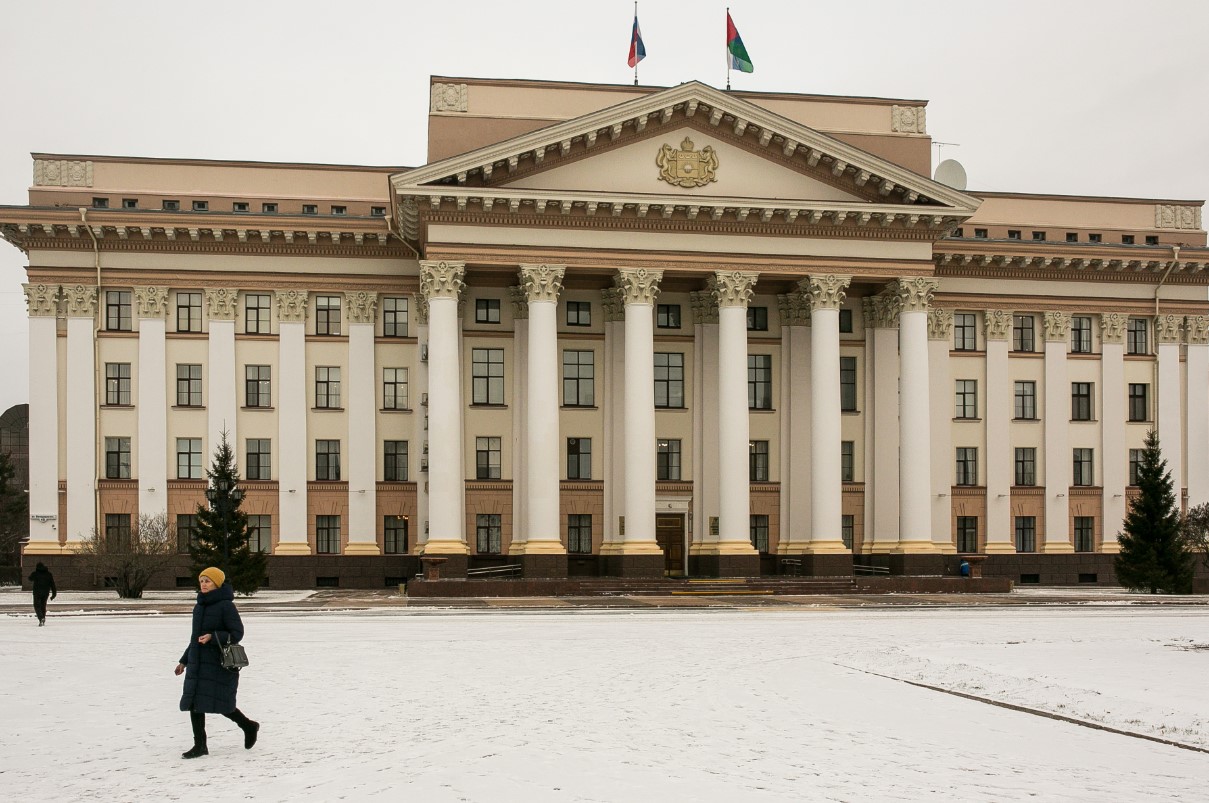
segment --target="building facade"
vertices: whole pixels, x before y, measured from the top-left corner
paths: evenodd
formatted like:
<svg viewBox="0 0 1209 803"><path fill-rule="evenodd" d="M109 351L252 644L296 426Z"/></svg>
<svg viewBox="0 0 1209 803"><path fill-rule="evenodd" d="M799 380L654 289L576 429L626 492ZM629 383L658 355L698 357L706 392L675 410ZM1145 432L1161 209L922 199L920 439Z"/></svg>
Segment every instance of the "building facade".
<svg viewBox="0 0 1209 803"><path fill-rule="evenodd" d="M444 556L448 572L505 562L529 576L775 573L789 564L816 575L850 572L854 560L931 573L951 553L987 553L987 571L1040 582L1111 582L1111 560L1146 430L1157 428L1184 505L1209 501L1209 257L1200 201L961 192L932 180L925 101L718 91L696 82L669 88L432 78L428 165L384 168L35 154L29 206L0 208L0 234L28 255L31 537L24 554L69 558L81 538L126 529L139 513L168 512L186 540L212 453L224 432L238 454L255 545L269 552L274 584L374 585L414 572L417 555Z"/></svg>

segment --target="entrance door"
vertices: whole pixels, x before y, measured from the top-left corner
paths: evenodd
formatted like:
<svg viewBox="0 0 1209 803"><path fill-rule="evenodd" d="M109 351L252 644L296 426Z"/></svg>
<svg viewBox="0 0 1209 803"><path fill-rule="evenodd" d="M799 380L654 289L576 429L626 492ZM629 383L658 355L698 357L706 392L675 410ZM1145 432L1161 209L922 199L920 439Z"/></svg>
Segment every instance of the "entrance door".
<svg viewBox="0 0 1209 803"><path fill-rule="evenodd" d="M665 576L684 576L684 566L685 514L680 514L656 515L656 539L665 556Z"/></svg>

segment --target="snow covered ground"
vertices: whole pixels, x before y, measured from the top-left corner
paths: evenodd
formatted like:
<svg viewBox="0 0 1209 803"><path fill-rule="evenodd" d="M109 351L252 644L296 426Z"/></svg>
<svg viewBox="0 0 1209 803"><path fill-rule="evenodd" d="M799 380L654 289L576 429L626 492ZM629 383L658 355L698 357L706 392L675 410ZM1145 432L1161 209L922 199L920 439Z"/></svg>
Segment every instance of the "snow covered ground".
<svg viewBox="0 0 1209 803"><path fill-rule="evenodd" d="M210 756L190 762L178 756L191 743L187 717L177 709L181 681L171 673L189 632L183 615L52 617L43 629L28 615L0 615L0 788L10 800L99 801L224 800L559 801L1017 800L1205 800L1209 792L1209 754L1043 717L1042 711L1209 750L1209 608L1155 607L772 609L527 612L388 609L356 612L245 612L251 666L241 677L240 708L263 723L259 745L247 753L238 730L222 717L209 717ZM945 690L1025 707L1023 712L949 694Z"/></svg>

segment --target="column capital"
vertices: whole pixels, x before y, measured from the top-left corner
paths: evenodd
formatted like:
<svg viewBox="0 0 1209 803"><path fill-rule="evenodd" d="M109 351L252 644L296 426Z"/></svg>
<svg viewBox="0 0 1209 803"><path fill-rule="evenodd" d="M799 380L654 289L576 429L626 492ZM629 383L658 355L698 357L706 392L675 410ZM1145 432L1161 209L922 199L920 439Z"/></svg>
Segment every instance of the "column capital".
<svg viewBox="0 0 1209 803"><path fill-rule="evenodd" d="M450 298L455 300L459 299L464 289L465 263L461 262L429 261L423 260L419 262L420 268L421 292L425 298L430 301L435 298Z"/></svg>
<svg viewBox="0 0 1209 803"><path fill-rule="evenodd" d="M140 319L162 319L166 318L168 311L169 288L165 286L136 286L133 291L135 303L137 308L137 314Z"/></svg>
<svg viewBox="0 0 1209 803"><path fill-rule="evenodd" d="M717 301L719 307L739 307L746 308L754 294L753 289L758 280L759 274L755 272L731 271L716 271L710 278L710 287Z"/></svg>
<svg viewBox="0 0 1209 803"><path fill-rule="evenodd" d="M306 322L309 301L307 291L294 289L276 291L276 296L278 307L278 321L283 322Z"/></svg>
<svg viewBox="0 0 1209 803"><path fill-rule="evenodd" d="M1070 319L1069 314L1062 312L1048 311L1043 313L1043 319L1046 341L1064 341L1069 337Z"/></svg>
<svg viewBox="0 0 1209 803"><path fill-rule="evenodd" d="M429 318L429 309L427 300L423 293L417 292L414 296L415 301L414 306L415 315L417 326L427 326Z"/></svg>
<svg viewBox="0 0 1209 803"><path fill-rule="evenodd" d="M1183 317L1172 314L1155 316L1156 342L1160 344L1178 344L1181 340L1181 335L1183 327Z"/></svg>
<svg viewBox="0 0 1209 803"><path fill-rule="evenodd" d="M615 284L620 293L621 299L625 305L636 304L653 305L660 292L658 285L662 278L663 272L658 270L638 269L620 269L615 278Z"/></svg>
<svg viewBox="0 0 1209 803"><path fill-rule="evenodd" d="M851 282L852 276L829 274L827 275L811 276L799 281L798 285L808 298L811 311L822 309L839 309L846 297L846 290Z"/></svg>
<svg viewBox="0 0 1209 803"><path fill-rule="evenodd" d="M718 324L719 320L718 305L714 293L710 290L690 291L690 301L694 324Z"/></svg>
<svg viewBox="0 0 1209 803"><path fill-rule="evenodd" d="M236 316L238 296L238 290L234 288L213 288L204 290L207 303L209 318L219 320L233 320Z"/></svg>
<svg viewBox="0 0 1209 803"><path fill-rule="evenodd" d="M1187 337L1187 341L1189 345L1202 345L1209 344L1209 315L1191 315L1186 317L1186 326L1185 330Z"/></svg>
<svg viewBox="0 0 1209 803"><path fill-rule="evenodd" d="M566 269L564 265L534 264L521 264L519 274L520 286L525 290L527 303L540 302L556 302L562 290L562 284Z"/></svg>
<svg viewBox="0 0 1209 803"><path fill-rule="evenodd" d="M601 295L604 320L608 322L624 321L625 317L625 309L621 299L621 292L617 287L605 288L600 291Z"/></svg>
<svg viewBox="0 0 1209 803"><path fill-rule="evenodd" d="M901 310L901 302L898 296L889 292L885 292L861 298L864 322L866 328L882 329L897 329L899 325L899 317Z"/></svg>
<svg viewBox="0 0 1209 803"><path fill-rule="evenodd" d="M810 324L810 311L808 302L801 292L792 292L777 295L782 326L805 326Z"/></svg>
<svg viewBox="0 0 1209 803"><path fill-rule="evenodd" d="M345 304L350 324L374 324L376 320L376 313L378 301L378 293L369 291L345 292Z"/></svg>
<svg viewBox="0 0 1209 803"><path fill-rule="evenodd" d="M514 285L507 288L508 295L513 307L513 316L514 320L524 320L528 319L528 295L524 286Z"/></svg>
<svg viewBox="0 0 1209 803"><path fill-rule="evenodd" d="M1123 344L1128 321L1128 316L1122 313L1102 313L1100 319L1101 339L1102 343Z"/></svg>
<svg viewBox="0 0 1209 803"><path fill-rule="evenodd" d="M931 303L935 292L939 286L938 280L921 277L913 277L911 278L902 278L897 281L895 288L901 302L901 312L925 312Z"/></svg>
<svg viewBox="0 0 1209 803"><path fill-rule="evenodd" d="M98 288L94 286L89 286L79 284L63 287L63 292L67 302L67 317L95 317L98 298Z"/></svg>
<svg viewBox="0 0 1209 803"><path fill-rule="evenodd" d="M987 340L1007 340L1012 329L1014 318L1012 310L986 310L984 315L985 335Z"/></svg>
<svg viewBox="0 0 1209 803"><path fill-rule="evenodd" d="M56 285L37 284L39 285L22 284L28 307L28 316L33 317L57 317L60 292L60 287Z"/></svg>

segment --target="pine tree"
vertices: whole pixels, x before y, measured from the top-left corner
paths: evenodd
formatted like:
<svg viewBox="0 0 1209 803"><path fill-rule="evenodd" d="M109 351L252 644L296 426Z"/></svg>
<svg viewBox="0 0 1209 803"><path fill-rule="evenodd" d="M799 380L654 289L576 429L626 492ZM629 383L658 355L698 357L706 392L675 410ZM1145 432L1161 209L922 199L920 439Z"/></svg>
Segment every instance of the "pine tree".
<svg viewBox="0 0 1209 803"><path fill-rule="evenodd" d="M1137 470L1137 483L1140 493L1131 503L1124 522L1124 533L1119 536L1120 551L1114 562L1118 581L1130 589L1155 593L1190 593L1193 571L1193 558L1181 530L1180 514L1176 503L1171 475L1162 456L1157 433L1152 429L1147 435L1141 461Z"/></svg>
<svg viewBox="0 0 1209 803"><path fill-rule="evenodd" d="M210 467L207 471L209 505L200 505L197 510L194 537L189 549L195 576L208 566L219 566L237 593L250 595L262 586L267 575L267 565L265 553L250 550L247 514L241 510L243 492L238 487L239 476L234 455L224 431Z"/></svg>

